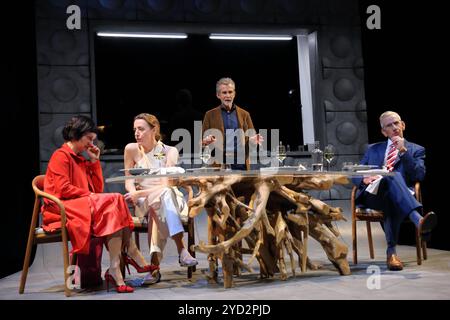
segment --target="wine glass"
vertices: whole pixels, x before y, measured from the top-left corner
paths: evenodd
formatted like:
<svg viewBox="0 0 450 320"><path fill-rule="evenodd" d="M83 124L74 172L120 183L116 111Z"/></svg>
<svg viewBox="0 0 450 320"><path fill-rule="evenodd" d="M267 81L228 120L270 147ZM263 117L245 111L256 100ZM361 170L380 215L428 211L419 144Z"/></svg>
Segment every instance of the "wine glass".
<svg viewBox="0 0 450 320"><path fill-rule="evenodd" d="M276 156L278 160L280 163L280 167L283 167L283 162L285 159L287 155L286 154L286 149L284 145L283 145L281 141L280 140L280 144L277 147L276 152Z"/></svg>
<svg viewBox="0 0 450 320"><path fill-rule="evenodd" d="M335 155L335 149L333 145L329 144L324 148L323 156L324 158L327 162L327 171L331 170L330 169L330 164L333 159L334 159Z"/></svg>
<svg viewBox="0 0 450 320"><path fill-rule="evenodd" d="M200 155L200 159L202 160L203 164L204 164L202 168L206 168L209 161L211 157L211 151L209 147L207 146L205 146L202 151Z"/></svg>

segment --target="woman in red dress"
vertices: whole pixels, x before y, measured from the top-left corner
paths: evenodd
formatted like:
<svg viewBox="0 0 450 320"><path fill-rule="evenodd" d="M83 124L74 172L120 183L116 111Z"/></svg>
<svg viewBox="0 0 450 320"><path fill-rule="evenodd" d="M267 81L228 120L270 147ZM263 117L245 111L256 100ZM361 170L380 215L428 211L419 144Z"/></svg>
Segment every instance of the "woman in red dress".
<svg viewBox="0 0 450 320"><path fill-rule="evenodd" d="M121 193L102 193L104 185L101 166L99 161L100 151L93 143L97 135L97 128L92 120L85 116L79 115L72 118L63 128L64 145L54 152L48 164L44 185L44 191L61 199L66 209L67 221L66 225L72 246L73 253L84 254L89 253L90 237L104 237L110 256L110 266L104 275L108 286L110 281L119 293L128 293L134 291L132 287L125 285L120 269L120 257L122 250L128 247L128 254L145 266L149 267L133 242L130 246L130 232L134 227L128 207ZM52 201L45 201L43 208L43 227L45 231L50 232L61 227L61 221L58 207ZM85 150L89 160L81 155Z"/></svg>

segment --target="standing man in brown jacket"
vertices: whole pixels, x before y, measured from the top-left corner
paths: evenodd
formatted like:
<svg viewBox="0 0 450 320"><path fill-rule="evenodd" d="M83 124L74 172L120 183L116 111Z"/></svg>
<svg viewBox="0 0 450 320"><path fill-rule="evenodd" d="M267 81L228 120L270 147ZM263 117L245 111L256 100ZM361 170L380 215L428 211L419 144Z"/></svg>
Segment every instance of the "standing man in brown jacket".
<svg viewBox="0 0 450 320"><path fill-rule="evenodd" d="M234 81L230 78L221 78L216 84L216 96L222 102L219 106L208 111L205 114L202 127L202 134L203 138L202 143L205 146L211 144L215 149L215 160L220 163L230 164L231 169L238 170L250 170L249 149L249 142L255 145L260 144L264 141L262 136L256 133L250 114L245 110L239 107L233 103L236 94Z"/></svg>

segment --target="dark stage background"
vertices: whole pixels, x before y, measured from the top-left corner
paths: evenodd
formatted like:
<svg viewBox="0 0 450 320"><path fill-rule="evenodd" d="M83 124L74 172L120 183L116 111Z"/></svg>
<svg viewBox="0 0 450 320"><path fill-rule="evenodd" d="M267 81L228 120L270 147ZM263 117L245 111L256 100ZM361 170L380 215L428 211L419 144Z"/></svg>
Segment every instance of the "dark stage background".
<svg viewBox="0 0 450 320"><path fill-rule="evenodd" d="M367 16L365 12L368 5L379 4L382 15L381 30L370 30L362 27L363 52L364 56L366 96L370 143L382 139L378 123L378 115L387 109L393 109L401 114L407 125L405 134L407 139L427 147L427 178L423 185L424 204L427 211L431 209L438 213L439 224L433 235L430 247L450 250L449 234L446 230L450 220L446 212L448 181L448 159L445 142L447 123L447 90L446 86L448 51L443 44L447 41L445 20L447 12L439 2L361 1L361 15L363 27ZM1 21L4 34L2 41L2 68L4 77L2 98L3 178L3 202L1 242L3 247L0 278L21 270L33 200L31 185L32 178L39 173L39 157L38 112L34 9L32 5L9 1L1 4L5 14ZM256 90L270 90L276 80L253 84L249 89L245 82L238 82L238 103L251 108L259 108L259 104L251 105L252 99L246 97ZM202 87L209 90L210 100L205 102L197 100L199 95L194 88L184 85L193 91L193 104L201 109L216 105L213 82ZM256 121L258 127L262 127L265 121L270 121L271 114L266 109ZM402 236L402 241L412 241L405 232ZM222 75L212 75L214 81ZM198 80L194 72L191 79ZM173 90L182 88L174 85ZM147 104L151 97L143 102Z"/></svg>
<svg viewBox="0 0 450 320"><path fill-rule="evenodd" d="M446 230L450 222L450 218L446 211L448 192L448 162L444 156L446 129L448 121L447 110L447 98L445 85L448 68L448 49L443 49L446 37L446 11L438 1L413 3L400 1L360 1L361 17L369 16L364 12L368 6L374 4L379 5L381 9L381 30L372 30L362 27L363 56L365 67L365 82L369 135L369 143L375 142L383 138L380 131L378 117L383 111L391 109L398 112L406 124L405 138L426 147L426 159L427 175L423 186L423 199L425 211L434 210L438 215L438 225L434 232L429 247L450 250L450 238ZM414 243L412 225L402 227L401 243ZM363 26L366 22L362 19Z"/></svg>
<svg viewBox="0 0 450 320"><path fill-rule="evenodd" d="M161 132L167 136L164 141L169 144L172 130L181 127L192 130L192 125L186 128L186 123L202 119L206 111L219 105L220 101L216 97L215 85L217 80L223 77L232 77L236 84L236 93L235 103L250 112L256 129L266 129L280 127L280 137L283 142L293 147L303 144L300 107L299 95L290 94L294 89L298 94L299 78L296 38L289 41L240 41L210 40L207 35L190 35L188 39L134 39L95 37L95 65L97 112L97 120L99 124L109 124L104 136L107 149L121 149L128 143L134 141L132 130L134 116L142 112L155 114L161 122ZM182 89L188 89L192 95L192 105L177 101L177 92ZM189 107L190 112L182 112Z"/></svg>

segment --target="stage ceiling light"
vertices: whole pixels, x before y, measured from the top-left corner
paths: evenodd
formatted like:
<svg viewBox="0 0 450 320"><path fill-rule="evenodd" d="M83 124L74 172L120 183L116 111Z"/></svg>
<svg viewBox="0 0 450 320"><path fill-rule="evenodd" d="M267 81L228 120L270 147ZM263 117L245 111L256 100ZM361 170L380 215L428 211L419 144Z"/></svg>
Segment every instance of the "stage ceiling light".
<svg viewBox="0 0 450 320"><path fill-rule="evenodd" d="M283 41L287 41L292 40L293 37L288 35L268 35L246 34L229 34L213 33L209 35L210 40L211 39L218 40L262 40Z"/></svg>
<svg viewBox="0 0 450 320"><path fill-rule="evenodd" d="M97 35L103 37L115 37L136 38L147 38L178 39L185 39L188 37L187 34L181 33L153 33L133 32L97 32Z"/></svg>

